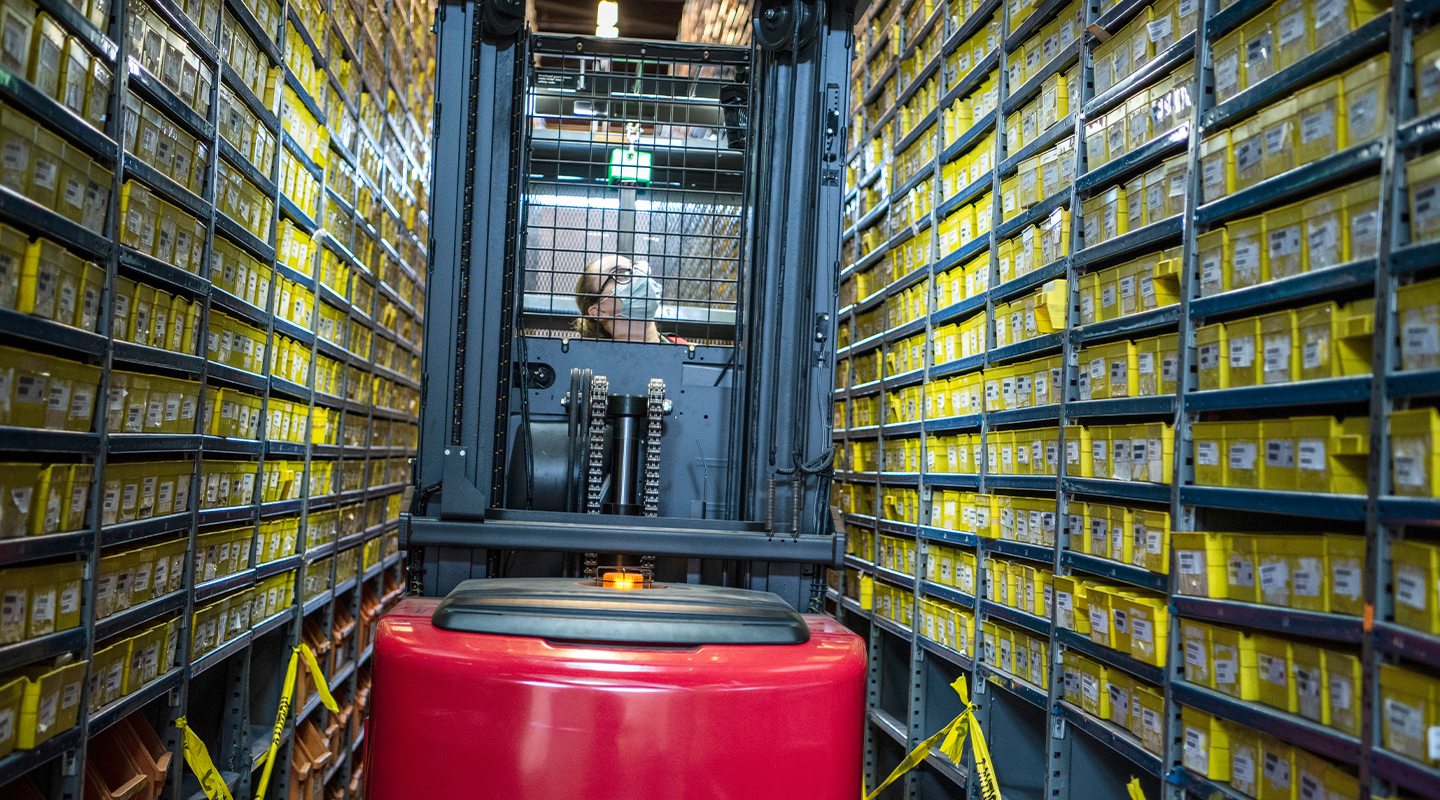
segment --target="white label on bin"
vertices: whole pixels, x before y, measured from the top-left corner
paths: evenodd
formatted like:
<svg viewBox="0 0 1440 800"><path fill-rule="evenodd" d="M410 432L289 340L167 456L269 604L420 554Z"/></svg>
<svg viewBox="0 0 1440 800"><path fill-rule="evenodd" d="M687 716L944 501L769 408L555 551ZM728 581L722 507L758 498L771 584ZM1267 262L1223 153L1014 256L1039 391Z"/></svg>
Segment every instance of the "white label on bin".
<svg viewBox="0 0 1440 800"><path fill-rule="evenodd" d="M1290 123L1285 122L1268 129L1264 132L1265 150L1266 155L1275 155L1286 148Z"/></svg>
<svg viewBox="0 0 1440 800"><path fill-rule="evenodd" d="M1258 273L1260 262L1260 250L1259 245L1254 239L1244 238L1235 242L1233 254L1233 267L1237 278L1252 281L1258 279Z"/></svg>
<svg viewBox="0 0 1440 800"><path fill-rule="evenodd" d="M1131 633L1134 638L1147 643L1151 643L1153 634L1152 625L1148 620L1138 618L1133 620L1131 628Z"/></svg>
<svg viewBox="0 0 1440 800"><path fill-rule="evenodd" d="M1287 684L1286 660L1261 653L1259 657L1259 671L1262 678L1268 682L1282 686Z"/></svg>
<svg viewBox="0 0 1440 800"><path fill-rule="evenodd" d="M1334 115L1330 107L1326 106L1314 113L1302 115L1301 120L1301 139L1303 145L1332 135L1334 128Z"/></svg>
<svg viewBox="0 0 1440 800"><path fill-rule="evenodd" d="M1424 716L1422 710L1391 698L1385 698L1384 705L1386 722L1390 729L1391 736L1401 736L1416 740L1421 739L1425 734Z"/></svg>
<svg viewBox="0 0 1440 800"><path fill-rule="evenodd" d="M55 608L55 593L52 588L50 591L36 591L32 601L31 618L32 624L45 624L53 621Z"/></svg>
<svg viewBox="0 0 1440 800"><path fill-rule="evenodd" d="M1427 731L1427 746L1428 756L1431 761L1440 759L1440 726L1430 726Z"/></svg>
<svg viewBox="0 0 1440 800"><path fill-rule="evenodd" d="M1435 323L1415 322L1407 322L1404 327L1403 334L1404 357L1436 355L1440 353L1440 326Z"/></svg>
<svg viewBox="0 0 1440 800"><path fill-rule="evenodd" d="M1320 596L1321 584L1320 558L1303 557L1298 559L1298 564L1292 575L1292 594L1297 596L1316 597Z"/></svg>
<svg viewBox="0 0 1440 800"><path fill-rule="evenodd" d="M1232 752L1232 762L1231 767L1232 777L1231 784L1241 786L1252 786L1255 778L1253 757L1248 750L1244 751L1237 749Z"/></svg>
<svg viewBox="0 0 1440 800"><path fill-rule="evenodd" d="M1335 219L1333 215L1325 217L1324 221L1318 222L1312 220L1307 223L1307 235L1312 257L1312 269L1316 267L1314 261L1318 251L1329 250L1333 248L1336 240Z"/></svg>
<svg viewBox="0 0 1440 800"><path fill-rule="evenodd" d="M1427 587L1424 578L1423 571L1412 566L1402 564L1396 566L1396 579L1395 583L1396 599L1406 605L1418 610L1425 610L1427 605Z"/></svg>
<svg viewBox="0 0 1440 800"><path fill-rule="evenodd" d="M1236 679L1236 662L1232 659L1224 659L1216 658L1214 661L1216 681L1220 684L1234 684Z"/></svg>
<svg viewBox="0 0 1440 800"><path fill-rule="evenodd" d="M1415 487L1423 487L1426 482L1425 468L1424 463L1421 459L1408 455L1397 454L1393 456L1395 481L1402 486Z"/></svg>
<svg viewBox="0 0 1440 800"><path fill-rule="evenodd" d="M1262 591L1269 593L1285 589L1288 582L1288 564L1283 561L1260 565L1260 579Z"/></svg>
<svg viewBox="0 0 1440 800"><path fill-rule="evenodd" d="M1205 745L1205 735L1196 728L1186 727L1184 747L1186 766L1203 774L1208 773L1208 750Z"/></svg>
<svg viewBox="0 0 1440 800"><path fill-rule="evenodd" d="M1299 254L1301 250L1301 237L1300 226L1295 225L1268 232L1269 254L1271 258L1279 258Z"/></svg>
<svg viewBox="0 0 1440 800"><path fill-rule="evenodd" d="M1230 368L1248 368L1253 365L1255 354L1255 341L1253 335L1229 339L1229 350Z"/></svg>
<svg viewBox="0 0 1440 800"><path fill-rule="evenodd" d="M1288 439L1268 439L1266 443L1266 466L1277 468L1294 468L1295 464L1293 441Z"/></svg>
<svg viewBox="0 0 1440 800"><path fill-rule="evenodd" d="M1324 439L1318 438L1300 438L1298 442L1298 458L1297 462L1299 469L1313 471L1323 471L1326 467L1326 447Z"/></svg>
<svg viewBox="0 0 1440 800"><path fill-rule="evenodd" d="M1232 90L1238 88L1239 61L1239 52L1227 52L1215 61L1214 68L1215 81L1217 91Z"/></svg>
<svg viewBox="0 0 1440 800"><path fill-rule="evenodd" d="M1187 663L1203 670L1206 665L1206 654L1202 643L1194 640L1187 640L1185 643L1185 655Z"/></svg>
<svg viewBox="0 0 1440 800"><path fill-rule="evenodd" d="M1302 365L1304 369L1309 370L1316 369L1323 366L1324 356L1326 352L1325 348L1326 342L1318 340L1311 340L1305 342L1302 347Z"/></svg>
<svg viewBox="0 0 1440 800"><path fill-rule="evenodd" d="M1253 562L1237 554L1232 553L1227 565L1229 583L1233 586L1250 587L1255 586L1254 566Z"/></svg>
<svg viewBox="0 0 1440 800"><path fill-rule="evenodd" d="M1167 15L1146 25L1149 39L1152 43L1161 41L1169 38L1172 34L1171 18Z"/></svg>
<svg viewBox="0 0 1440 800"><path fill-rule="evenodd" d="M1348 113L1348 133L1353 141L1364 140L1375 133L1378 115L1379 97L1376 89L1372 88L1358 96L1346 98Z"/></svg>
<svg viewBox="0 0 1440 800"><path fill-rule="evenodd" d="M1336 17L1341 16L1345 13L1346 5L1345 0L1320 0L1314 6L1314 24L1316 28L1322 27L1333 21Z"/></svg>
<svg viewBox="0 0 1440 800"><path fill-rule="evenodd" d="M1279 27L1279 43L1282 47L1305 33L1305 15L1302 7L1302 10L1281 19Z"/></svg>
<svg viewBox="0 0 1440 800"><path fill-rule="evenodd" d="M1089 619L1092 632L1101 633L1107 633L1109 630L1109 621L1102 608L1092 607L1089 610Z"/></svg>
<svg viewBox="0 0 1440 800"><path fill-rule="evenodd" d="M1218 187L1223 190L1225 174L1224 168L1225 164L1224 160L1219 158L1206 161L1202 164L1202 174L1203 182L1206 187ZM1212 196L1207 190L1206 199L1218 199L1219 194Z"/></svg>
<svg viewBox="0 0 1440 800"><path fill-rule="evenodd" d="M1183 550L1177 552L1177 557L1180 574L1185 575L1196 575L1203 574L1204 570L1203 565L1204 561L1202 553L1198 551Z"/></svg>
<svg viewBox="0 0 1440 800"><path fill-rule="evenodd" d="M1378 211L1368 211L1351 215L1351 232L1353 241L1369 241L1377 237Z"/></svg>
<svg viewBox="0 0 1440 800"><path fill-rule="evenodd" d="M1264 772L1267 779L1276 786L1287 787L1291 786L1291 765L1289 761L1278 757L1272 753L1266 753Z"/></svg>
<svg viewBox="0 0 1440 800"><path fill-rule="evenodd" d="M1254 470L1258 447L1254 442L1241 442L1228 446L1228 461L1230 469L1249 470Z"/></svg>
<svg viewBox="0 0 1440 800"><path fill-rule="evenodd" d="M80 592L79 585L73 583L66 586L60 593L59 612L62 615L68 615L76 613L79 609L80 597Z"/></svg>
<svg viewBox="0 0 1440 800"><path fill-rule="evenodd" d="M1219 446L1217 442L1211 441L1197 441L1195 444L1196 460L1197 465L1204 466L1219 466L1220 462L1219 455Z"/></svg>
<svg viewBox="0 0 1440 800"><path fill-rule="evenodd" d="M1361 571L1355 567L1335 565L1332 568L1332 590L1334 594L1346 597L1353 600L1359 598L1361 591Z"/></svg>
<svg viewBox="0 0 1440 800"><path fill-rule="evenodd" d="M1237 171L1243 173L1256 166L1260 163L1262 156L1262 137L1256 136L1242 142L1234 148Z"/></svg>

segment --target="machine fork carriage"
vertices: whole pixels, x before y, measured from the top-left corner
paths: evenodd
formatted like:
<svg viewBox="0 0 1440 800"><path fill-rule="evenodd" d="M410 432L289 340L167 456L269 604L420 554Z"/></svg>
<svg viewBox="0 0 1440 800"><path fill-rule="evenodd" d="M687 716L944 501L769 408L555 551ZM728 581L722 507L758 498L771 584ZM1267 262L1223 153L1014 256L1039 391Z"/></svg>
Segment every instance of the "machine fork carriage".
<svg viewBox="0 0 1440 800"><path fill-rule="evenodd" d="M843 534L829 510L834 329L852 8L845 2L760 3L755 48L547 35L512 29L503 10L471 2L439 8L436 128L424 385L415 502L402 527L424 593L441 595L470 577L577 576L605 564L647 567L660 580L740 586L776 592L797 608L807 608L826 566L837 566L844 554Z"/></svg>

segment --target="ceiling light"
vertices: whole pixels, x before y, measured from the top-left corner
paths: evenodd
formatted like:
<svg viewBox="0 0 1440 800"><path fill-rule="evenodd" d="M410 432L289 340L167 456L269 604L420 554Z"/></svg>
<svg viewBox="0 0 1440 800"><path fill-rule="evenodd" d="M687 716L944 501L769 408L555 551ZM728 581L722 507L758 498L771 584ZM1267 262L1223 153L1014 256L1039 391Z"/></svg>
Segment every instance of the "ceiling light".
<svg viewBox="0 0 1440 800"><path fill-rule="evenodd" d="M611 0L601 0L598 4L596 35L600 37L613 38L618 38L618 3Z"/></svg>

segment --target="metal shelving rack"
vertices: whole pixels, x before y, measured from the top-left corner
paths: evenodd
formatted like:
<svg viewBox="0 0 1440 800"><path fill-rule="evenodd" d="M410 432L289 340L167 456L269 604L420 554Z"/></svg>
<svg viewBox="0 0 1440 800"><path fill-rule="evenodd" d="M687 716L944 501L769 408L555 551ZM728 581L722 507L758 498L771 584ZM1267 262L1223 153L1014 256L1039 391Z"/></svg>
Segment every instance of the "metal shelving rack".
<svg viewBox="0 0 1440 800"><path fill-rule="evenodd" d="M175 719L187 715L235 795L247 795L271 733L290 649L301 640L301 619L310 618L329 635L337 598L358 618L365 586L379 599L385 581L404 587L402 552L385 552L383 541L393 541L399 517L371 520L369 503L399 496L404 482L369 485L372 463L415 454L401 430L418 422L416 414L314 390L316 355L330 356L355 369L356 395L382 378L418 392L419 378L379 360L379 340L417 358L420 345L377 322L386 300L418 327L423 321L423 294L403 298L392 273L423 293L425 247L395 206L414 196L412 181L429 181L429 113L413 114L407 103L428 103L428 93L398 88L417 81L392 74L428 37L404 3L319 4L324 34L317 44L297 9L284 3L268 32L240 0L225 0L212 30L203 31L171 0L113 4L108 30L101 31L70 3L40 0L39 7L102 57L114 74L105 131L96 131L19 77L0 68L0 99L31 116L113 171L106 235L95 235L12 191L0 187L0 220L33 235L43 235L106 267L106 291L98 330L111 331L109 292L123 274L201 303L199 329L204 330L212 307L240 317L265 330L268 354L282 334L308 346L311 368L306 385L210 363L204 358L121 341L10 311L0 312L0 338L7 344L95 363L102 367L98 397L105 398L112 368L185 375L205 387L235 387L260 395L266 411L272 396L340 411L340 424L363 431L359 446L229 439L200 434L129 434L107 430L102 412L92 433L0 428L0 448L30 460L93 458L95 468L85 529L76 532L0 540L0 568L80 559L87 563L81 627L0 647L0 672L72 652L88 661L97 643L176 616L182 621L179 658L154 681L103 708L90 708L87 673L77 725L38 746L0 758L0 787L27 776L52 798L81 796L87 740L131 713L143 711L174 755L164 797L204 797L183 761ZM271 291L262 310L210 284L209 274L190 274L118 244L121 187L131 178L206 223L205 265L217 236L223 236L284 277L317 293L309 330L274 315L279 291ZM193 554L200 530L252 526L276 518L300 520L295 554L265 563L228 576L197 584L194 558L187 557L184 589L95 620L95 566L103 552L183 538ZM257 99L214 44L229 15L249 33L318 122L332 131L329 156L353 167L361 195L345 197L283 129L283 99L276 97L278 116ZM101 527L98 509L108 455L136 453L162 458L193 455L189 512ZM200 510L201 467L206 458L253 458L258 471L268 457L303 462L306 482L313 459L335 459L335 493L267 503L259 490L247 506ZM166 118L210 146L207 179L199 196L121 149L119 121L132 91L161 110ZM213 71L208 118L196 114L132 56L124 32L137 8L153 9ZM201 658L191 658L190 624L196 605L290 570L296 570L296 602ZM306 275L276 261L274 239L282 215L345 262L369 288L368 306L341 296L318 280L318 246ZM221 157L263 191L275 205L267 240L258 239L214 207L215 175ZM219 94L222 80L277 141L267 172L257 169L218 134ZM355 239L310 218L280 191L280 148L288 149L323 187L324 196L355 224ZM321 300L347 314L375 339L366 358L336 347L313 333ZM286 22L294 26L329 88L331 119L284 63ZM321 547L305 549L308 513L360 501L360 527ZM358 574L336 585L333 560L327 591L303 599L305 567L342 550L355 553ZM358 675L374 648L357 653L354 634L341 644L352 651L328 681L337 695L355 699ZM345 797L364 737L357 714L325 782L341 775L340 795ZM269 795L286 797L293 731L319 704L311 702L290 714ZM362 66L337 14L354 18L375 63ZM340 458L361 463L364 478L358 491L339 491ZM358 74L353 98L339 76L339 58L351 60ZM361 554L366 543L380 543L378 560L367 568ZM395 422L383 442L373 438L372 422ZM402 236L411 264L388 239ZM368 165L355 155L363 147L372 155ZM367 265L354 252L372 252ZM356 112L370 104L370 120Z"/></svg>
<svg viewBox="0 0 1440 800"><path fill-rule="evenodd" d="M990 329L986 354L935 365L928 345L923 369L836 389L836 402L878 397L883 419L885 392L1020 359L1063 352L1067 379L1058 405L933 419L911 422L836 429L837 445L873 440L880 459L887 439L921 437L919 474L837 472L836 481L873 494L875 516L844 513L845 525L915 540L918 554L915 576L877 566L878 552L846 556L846 567L916 594L916 601L929 596L975 611L976 626L990 618L1049 636L1050 686L1033 686L885 619L832 589L828 595L835 615L869 638L871 660L865 782L872 787L913 747L959 711L949 682L968 675L1006 797L1124 796L1123 783L1138 775L1148 797L1246 797L1182 766L1179 705L1189 705L1275 736L1354 770L1365 788L1440 798L1440 771L1382 749L1377 663L1384 661L1440 670L1440 638L1393 624L1388 543L1397 537L1434 538L1440 500L1391 496L1387 427L1390 409L1440 396L1440 372L1400 372L1393 302L1395 288L1421 274L1432 278L1440 251L1433 243L1406 244L1405 158L1440 143L1440 115L1414 119L1412 37L1439 21L1434 0L1404 3L1224 103L1216 103L1209 45L1271 4L1266 0L1199 3L1196 32L1182 36L1128 78L1097 97L1092 87L1091 52L1151 3L1125 0L1101 14L1096 3L1087 8L1088 31L1012 94L1004 65L1020 44L1068 4L1043 0L1012 30L1009 4L980 1L957 27L943 2L905 31L915 0L890 0L872 5L857 22L852 98L856 111L848 160L857 179L848 188L841 281L877 266L890 248L926 234L937 254L939 221L989 188L993 195L989 233L855 301L839 313L842 329L902 290L991 249L989 290L939 310L931 293L927 317L850 343L836 354L840 364L915 334L963 319L1059 276L1069 279L1070 323L1060 334L997 349ZM1172 531L1261 529L1288 514L1303 524L1366 533L1365 599L1374 609L1374 624L1361 618L1177 595L1169 576L1067 550L1067 526L1058 523L1054 548L987 538L925 525L935 489L1053 496L1059 521L1077 496L1170 510ZM1214 202L1199 204L1199 142L1275 100L1389 49L1389 116L1382 138L1326 157ZM1193 486L1190 427L1200 414L1248 409L1281 417L1334 404L1368 408L1372 419L1367 497ZM1245 703L1184 681L1179 621L1182 617L1298 636L1360 650L1364 666L1363 729L1358 738L1255 703ZM1382 239L1377 256L1200 299L1196 235L1229 220L1377 172L1381 174ZM1196 390L1194 332L1201 320L1230 318L1321 297L1374 297L1377 376L1205 391ZM988 432L995 426L1059 426L1063 453L1065 425L1105 419L1173 422L1175 480L1168 486L1065 476L1063 457L1056 477L976 474L929 474L925 468L925 433ZM1149 667L1046 620L985 600L985 560L992 555L1047 564L1057 576L1076 573L1168 594L1171 614L1169 668ZM940 110L972 91L997 68L1001 110L978 119L947 148L934 112L898 142L889 124L901 103L937 70L926 64L872 125L865 105L881 98L885 81L934 25L944 26L939 65L994 13L1002 22L1001 48L941 89ZM1064 701L1060 655L1069 647L1165 689L1164 754L1146 752L1133 735ZM1083 344L1173 332L1180 336L1179 393L1171 396L1078 401L1076 352ZM1188 121L1092 171L1085 168L1084 122L1193 59L1195 104ZM1185 213L1085 249L1079 199L1183 152L1189 155ZM1089 271L1177 245L1182 246L1183 264L1179 305L1090 325L1080 325L1077 277ZM1035 143L1008 154L1002 120L1049 74L1067 68L1078 55L1083 80L1079 107ZM1077 161L1074 184L1014 219L1002 222L1000 183L1019 163L1067 135L1075 135ZM1052 208L1071 209L1070 255L999 286L995 244ZM973 797L966 767L933 753L886 797ZM934 211L861 258L853 258L860 235L914 187L929 182ZM977 597L924 580L927 548L933 544L968 549L977 557ZM994 170L950 197L942 196L941 167L995 131ZM936 136L934 161L890 192L891 159L926 134ZM921 525L885 520L881 497L885 485L919 490ZM904 44L892 67L871 73L872 61L897 37ZM878 137L885 153L880 163L866 162L866 152ZM864 191L878 184L881 198L863 208Z"/></svg>

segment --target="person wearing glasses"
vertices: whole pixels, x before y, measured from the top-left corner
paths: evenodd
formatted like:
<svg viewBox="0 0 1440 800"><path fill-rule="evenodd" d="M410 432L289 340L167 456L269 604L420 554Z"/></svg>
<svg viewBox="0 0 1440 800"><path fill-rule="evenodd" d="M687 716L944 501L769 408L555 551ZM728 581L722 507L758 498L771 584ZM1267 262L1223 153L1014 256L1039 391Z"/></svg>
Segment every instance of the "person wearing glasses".
<svg viewBox="0 0 1440 800"><path fill-rule="evenodd" d="M637 342L687 344L682 338L658 332L654 319L660 303L661 285L651 275L649 265L644 262L634 262L621 255L605 255L588 263L575 284L575 301L580 314L574 325L581 338Z"/></svg>

